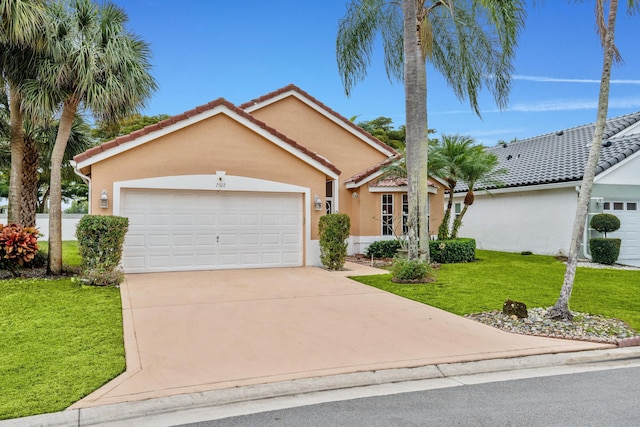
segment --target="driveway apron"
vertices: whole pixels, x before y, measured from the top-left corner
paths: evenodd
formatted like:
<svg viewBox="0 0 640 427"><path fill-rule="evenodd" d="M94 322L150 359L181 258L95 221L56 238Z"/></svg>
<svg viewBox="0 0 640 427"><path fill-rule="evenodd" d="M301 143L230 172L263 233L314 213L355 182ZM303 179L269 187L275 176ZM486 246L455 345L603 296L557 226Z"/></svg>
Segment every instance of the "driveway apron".
<svg viewBox="0 0 640 427"><path fill-rule="evenodd" d="M607 348L612 346L583 342L512 334L349 280L350 275L380 274L381 270L348 263L346 272L332 272L313 267L278 269L233 270L140 274L127 275L121 288L127 368L126 372L71 407L79 408L241 386L348 373L540 354Z"/></svg>

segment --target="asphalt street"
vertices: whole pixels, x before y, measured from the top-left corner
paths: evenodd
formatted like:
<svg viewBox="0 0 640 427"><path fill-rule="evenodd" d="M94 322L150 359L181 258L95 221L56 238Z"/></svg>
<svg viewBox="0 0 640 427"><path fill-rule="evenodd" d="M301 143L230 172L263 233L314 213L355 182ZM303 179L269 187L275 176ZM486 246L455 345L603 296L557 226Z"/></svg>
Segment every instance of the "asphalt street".
<svg viewBox="0 0 640 427"><path fill-rule="evenodd" d="M640 367L626 368L485 383L324 403L189 424L184 423L181 427L286 426L524 426L625 426L640 425Z"/></svg>

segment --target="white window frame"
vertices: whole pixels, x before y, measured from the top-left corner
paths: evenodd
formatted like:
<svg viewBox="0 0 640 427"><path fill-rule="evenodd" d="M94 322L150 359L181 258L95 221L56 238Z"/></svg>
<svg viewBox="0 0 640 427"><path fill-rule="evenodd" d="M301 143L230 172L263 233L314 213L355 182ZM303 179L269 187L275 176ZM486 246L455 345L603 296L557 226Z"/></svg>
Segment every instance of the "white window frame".
<svg viewBox="0 0 640 427"><path fill-rule="evenodd" d="M394 231L393 227L394 225L393 217L394 211L394 199L393 194L381 194L381 234L384 236L394 236Z"/></svg>

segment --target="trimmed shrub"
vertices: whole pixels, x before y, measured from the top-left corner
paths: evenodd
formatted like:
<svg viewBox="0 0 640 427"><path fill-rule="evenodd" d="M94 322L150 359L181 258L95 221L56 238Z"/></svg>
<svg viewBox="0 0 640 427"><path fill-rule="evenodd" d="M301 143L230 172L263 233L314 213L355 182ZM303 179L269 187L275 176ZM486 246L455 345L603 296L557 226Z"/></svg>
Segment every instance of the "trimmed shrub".
<svg viewBox="0 0 640 427"><path fill-rule="evenodd" d="M605 239L607 237L607 233L617 231L620 227L620 221L618 217L612 214L606 213L594 215L590 222L590 226L597 231L604 234Z"/></svg>
<svg viewBox="0 0 640 427"><path fill-rule="evenodd" d="M400 242L396 239L391 240L382 240L374 242L369 245L365 253L366 257L381 258L393 258L401 247Z"/></svg>
<svg viewBox="0 0 640 427"><path fill-rule="evenodd" d="M108 267L115 267L120 263L125 235L128 229L128 218L115 216L86 215L82 217L77 226L76 232L83 268Z"/></svg>
<svg viewBox="0 0 640 427"><path fill-rule="evenodd" d="M443 264L450 263L456 263L471 262L475 261L475 257L476 243L475 239L469 238L460 238L458 239L429 241L431 262L435 262Z"/></svg>
<svg viewBox="0 0 640 427"><path fill-rule="evenodd" d="M350 236L350 217L345 214L337 213L335 214L328 214L320 217L319 224L319 233L321 257L321 263L330 270L339 270L343 268L345 263L347 251L347 243L344 241Z"/></svg>
<svg viewBox="0 0 640 427"><path fill-rule="evenodd" d="M611 265L617 261L620 251L621 239L601 238L593 238L589 240L590 249L593 262L602 264Z"/></svg>
<svg viewBox="0 0 640 427"><path fill-rule="evenodd" d="M10 271L13 275L17 277L19 268L33 261L38 251L37 237L41 234L34 227L25 227L15 224L4 226L0 225L0 269L4 269Z"/></svg>
<svg viewBox="0 0 640 427"><path fill-rule="evenodd" d="M105 285L118 285L124 277L119 268L125 235L128 229L128 218L113 216L86 215L79 221L76 231L79 249L82 260L82 267L83 277L94 284Z"/></svg>
<svg viewBox="0 0 640 427"><path fill-rule="evenodd" d="M395 257L391 270L392 276L392 281L403 283L416 283L433 281L434 272L428 262L419 259L411 260L399 257Z"/></svg>

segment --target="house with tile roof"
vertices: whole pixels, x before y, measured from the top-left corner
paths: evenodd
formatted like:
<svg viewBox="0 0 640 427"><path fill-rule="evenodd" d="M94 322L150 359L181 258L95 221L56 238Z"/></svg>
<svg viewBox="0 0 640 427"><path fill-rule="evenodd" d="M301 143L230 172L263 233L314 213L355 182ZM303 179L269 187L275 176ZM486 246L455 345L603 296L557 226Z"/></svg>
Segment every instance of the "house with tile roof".
<svg viewBox="0 0 640 427"><path fill-rule="evenodd" d="M507 169L507 174L500 177L503 182L501 187L489 187L487 192L477 192L475 202L464 218L461 235L477 238L478 248L513 252L530 251L540 254L566 255L569 249L579 190L595 128L594 123L495 146L489 149L499 158L501 168ZM609 237L620 237L622 241L619 262L640 266L640 112L608 119L602 141L602 149L593 188L588 221L596 213L606 212L614 214L621 219L621 229L614 233L609 233ZM588 239L599 234L587 226L581 255L589 258ZM459 213L466 189L462 184L455 189L455 210Z"/></svg>
<svg viewBox="0 0 640 427"><path fill-rule="evenodd" d="M296 86L290 85L238 106L222 98L95 147L75 157L76 170L90 185L90 213L129 217L129 228L124 245L123 266L126 273L216 269L284 267L319 265L318 221L322 214L337 212L347 213L351 219L350 253L362 253L372 241L392 239L406 227L407 191L406 180L385 178L384 167L397 159L397 152ZM443 215L444 187L434 179L430 184L430 228L435 232Z"/></svg>

